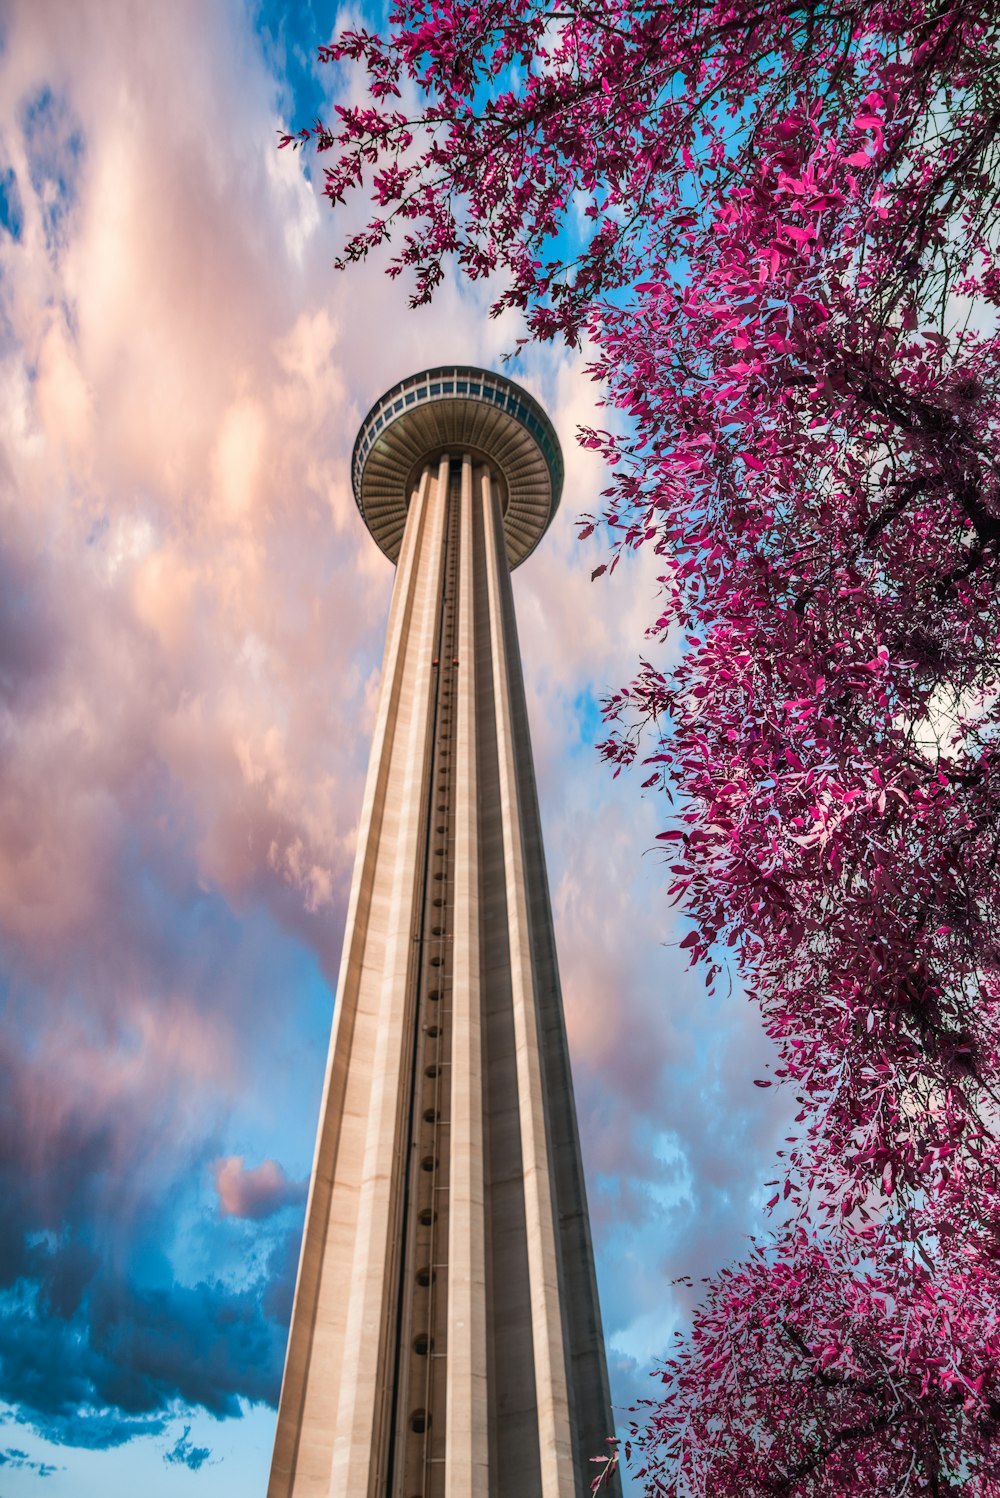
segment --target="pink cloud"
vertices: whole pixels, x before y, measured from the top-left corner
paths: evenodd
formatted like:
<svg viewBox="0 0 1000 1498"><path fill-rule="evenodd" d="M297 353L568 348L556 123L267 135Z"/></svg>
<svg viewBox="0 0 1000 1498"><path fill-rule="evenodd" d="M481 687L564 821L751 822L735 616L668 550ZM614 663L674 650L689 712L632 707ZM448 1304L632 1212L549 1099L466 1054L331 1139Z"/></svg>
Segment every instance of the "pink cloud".
<svg viewBox="0 0 1000 1498"><path fill-rule="evenodd" d="M215 1187L218 1194L220 1215L225 1216L258 1220L272 1215L287 1206L301 1203L305 1198L307 1182L291 1182L278 1162L269 1159L249 1170L244 1167L244 1156L231 1156L217 1160L214 1170Z"/></svg>

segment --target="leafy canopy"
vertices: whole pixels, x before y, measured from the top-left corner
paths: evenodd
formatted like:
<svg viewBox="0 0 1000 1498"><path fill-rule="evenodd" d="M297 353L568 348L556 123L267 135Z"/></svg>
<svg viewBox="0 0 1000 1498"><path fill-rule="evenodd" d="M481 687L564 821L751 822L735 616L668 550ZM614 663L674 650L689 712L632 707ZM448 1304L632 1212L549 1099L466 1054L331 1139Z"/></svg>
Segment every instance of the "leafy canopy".
<svg viewBox="0 0 1000 1498"><path fill-rule="evenodd" d="M650 1491L694 1495L1000 1493L1000 1214L998 1190L1000 663L997 310L1000 305L1000 25L995 6L973 0L786 0L665 0L651 5L401 0L384 36L349 30L321 54L366 68L371 101L284 143L313 140L330 159L325 190L336 204L361 187L373 194L377 216L345 244L344 264L392 240L391 274L411 277L415 303L429 300L451 261L472 277L496 276L494 311L521 309L528 338L585 342L607 403L626 417L626 435L582 434L607 459L610 565L642 545L662 558L662 605L650 631L684 636L682 660L666 675L648 665L607 703L609 762L646 764L645 786L668 793L662 837L670 892L691 922L682 944L712 983L733 968L759 1004L781 1058L775 1078L800 1106L776 1192L773 1238L708 1284L691 1333L663 1368L664 1397L648 1409L638 1443Z"/></svg>

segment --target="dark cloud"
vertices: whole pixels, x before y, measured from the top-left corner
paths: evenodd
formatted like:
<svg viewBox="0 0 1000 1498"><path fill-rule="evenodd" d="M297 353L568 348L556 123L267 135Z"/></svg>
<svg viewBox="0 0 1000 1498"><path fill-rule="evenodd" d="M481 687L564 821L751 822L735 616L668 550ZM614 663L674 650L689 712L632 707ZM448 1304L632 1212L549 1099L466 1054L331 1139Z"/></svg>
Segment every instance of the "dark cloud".
<svg viewBox="0 0 1000 1498"><path fill-rule="evenodd" d="M164 1461L168 1464L185 1466L194 1471L198 1471L207 1462L211 1455L210 1448L194 1446L189 1439L191 1427L185 1426L181 1436L177 1440L172 1448L164 1455Z"/></svg>
<svg viewBox="0 0 1000 1498"><path fill-rule="evenodd" d="M24 1470L34 1472L38 1477L43 1478L50 1476L61 1469L53 1464L31 1459L27 1453L17 1448L9 1448L0 1451L0 1467L4 1467L14 1470Z"/></svg>
<svg viewBox="0 0 1000 1498"><path fill-rule="evenodd" d="M61 626L50 595L51 579L36 539L31 538L24 517L18 514L14 505L0 501L0 523L5 543L0 552L0 704L7 707L22 706L25 694L37 697L42 684L55 663L60 642ZM9 475L4 474L4 460L0 453L0 495L9 483Z"/></svg>
<svg viewBox="0 0 1000 1498"><path fill-rule="evenodd" d="M74 1314L65 1317L55 1313L47 1285L59 1276L64 1250L57 1246L43 1255L34 1254L37 1279L21 1279L15 1298L8 1297L0 1333L0 1397L18 1405L21 1416L49 1436L72 1444L104 1446L162 1428L162 1419L176 1402L202 1407L218 1417L239 1415L241 1399L276 1403L286 1328L267 1314L276 1304L273 1287L263 1275L246 1290L235 1291L219 1281L154 1288L131 1278L121 1278L107 1265L99 1265L85 1285Z"/></svg>
<svg viewBox="0 0 1000 1498"><path fill-rule="evenodd" d="M8 167L0 176L0 227L4 230L16 241L20 240L23 222L23 209L16 176L12 168Z"/></svg>
<svg viewBox="0 0 1000 1498"><path fill-rule="evenodd" d="M271 1251L268 1266L267 1283L262 1302L265 1315L283 1328L290 1323L293 1303L301 1238L301 1226L285 1232L278 1240Z"/></svg>
<svg viewBox="0 0 1000 1498"><path fill-rule="evenodd" d="M76 177L84 150L83 134L66 98L55 94L47 84L35 90L23 103L21 115L22 132L27 154L32 188L43 206L42 213L49 252L56 251L63 237L63 221L75 202Z"/></svg>
<svg viewBox="0 0 1000 1498"><path fill-rule="evenodd" d="M20 1416L51 1438L72 1444L104 1447L162 1429L167 1412L178 1402L204 1408L217 1417L240 1415L240 1399L276 1403L286 1329L266 1312L276 1305L273 1286L263 1277L248 1289L236 1292L217 1281L155 1289L116 1275L102 1265L87 1284L76 1311L69 1317L58 1316L46 1300L46 1279L59 1273L60 1250L56 1247L39 1266L40 1279L19 1283L16 1308L9 1298L0 1333L0 1397L18 1404Z"/></svg>
<svg viewBox="0 0 1000 1498"><path fill-rule="evenodd" d="M126 1089L82 1066L75 1075L52 1032L37 1033L23 1049L9 1030L0 1046L0 1301L0 1398L17 1408L19 1418L52 1439L80 1446L105 1447L160 1430L176 1405L201 1407L218 1417L240 1415L240 1401L276 1403L299 1237L298 1221L280 1231L264 1222L230 1221L204 1210L201 1220L204 1259L224 1265L244 1264L239 1284L211 1276L180 1283L172 1264L175 1217L191 1207L192 1174L191 1143L178 1161L163 1151L164 1114L181 1099L158 1096L140 1076ZM301 1197L276 1165L288 1200ZM205 1134L203 1170L208 1171L212 1138Z"/></svg>

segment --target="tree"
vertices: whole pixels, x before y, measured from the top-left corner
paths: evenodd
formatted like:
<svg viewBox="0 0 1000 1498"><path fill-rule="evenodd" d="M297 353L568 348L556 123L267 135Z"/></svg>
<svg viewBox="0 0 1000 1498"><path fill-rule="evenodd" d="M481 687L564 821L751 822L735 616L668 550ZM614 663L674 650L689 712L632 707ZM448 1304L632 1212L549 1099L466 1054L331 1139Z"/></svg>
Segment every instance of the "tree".
<svg viewBox="0 0 1000 1498"><path fill-rule="evenodd" d="M771 10L746 0L613 4L399 0L385 37L352 30L321 51L327 61L364 63L373 101L292 138L333 153L325 188L333 202L370 186L379 213L345 245L344 264L403 232L389 273L414 275L413 302L428 301L451 261L472 277L498 275L495 309L521 308L528 338L587 342L593 375L626 430L584 433L612 471L604 516L612 558L648 545L662 558L662 608L650 632L680 631L687 649L668 675L647 666L606 704L613 731L602 750L617 769L638 759L673 804L662 836L672 895L693 923L682 944L713 980L733 967L758 1003L782 1059L775 1075L801 1105L776 1197L789 1215L767 1246L708 1286L691 1338L664 1370L670 1391L640 1438L652 1491L686 1493L1000 1493L998 1144L1000 732L1000 495L996 310L1000 305L1000 25L995 7L972 0L787 0ZM395 106L404 90L421 101L409 114Z"/></svg>

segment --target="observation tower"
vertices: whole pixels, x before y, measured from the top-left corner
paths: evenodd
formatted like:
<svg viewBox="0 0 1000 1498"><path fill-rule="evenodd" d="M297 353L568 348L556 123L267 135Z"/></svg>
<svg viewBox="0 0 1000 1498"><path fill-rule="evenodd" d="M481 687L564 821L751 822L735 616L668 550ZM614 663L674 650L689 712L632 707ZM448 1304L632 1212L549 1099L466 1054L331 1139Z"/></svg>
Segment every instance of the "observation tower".
<svg viewBox="0 0 1000 1498"><path fill-rule="evenodd" d="M559 502L564 470L555 431L541 407L511 380L481 370L451 367L428 370L394 386L367 414L354 448L351 479L361 516L396 572L267 1498L584 1498L613 1429L602 1334L510 578L546 531Z"/></svg>

